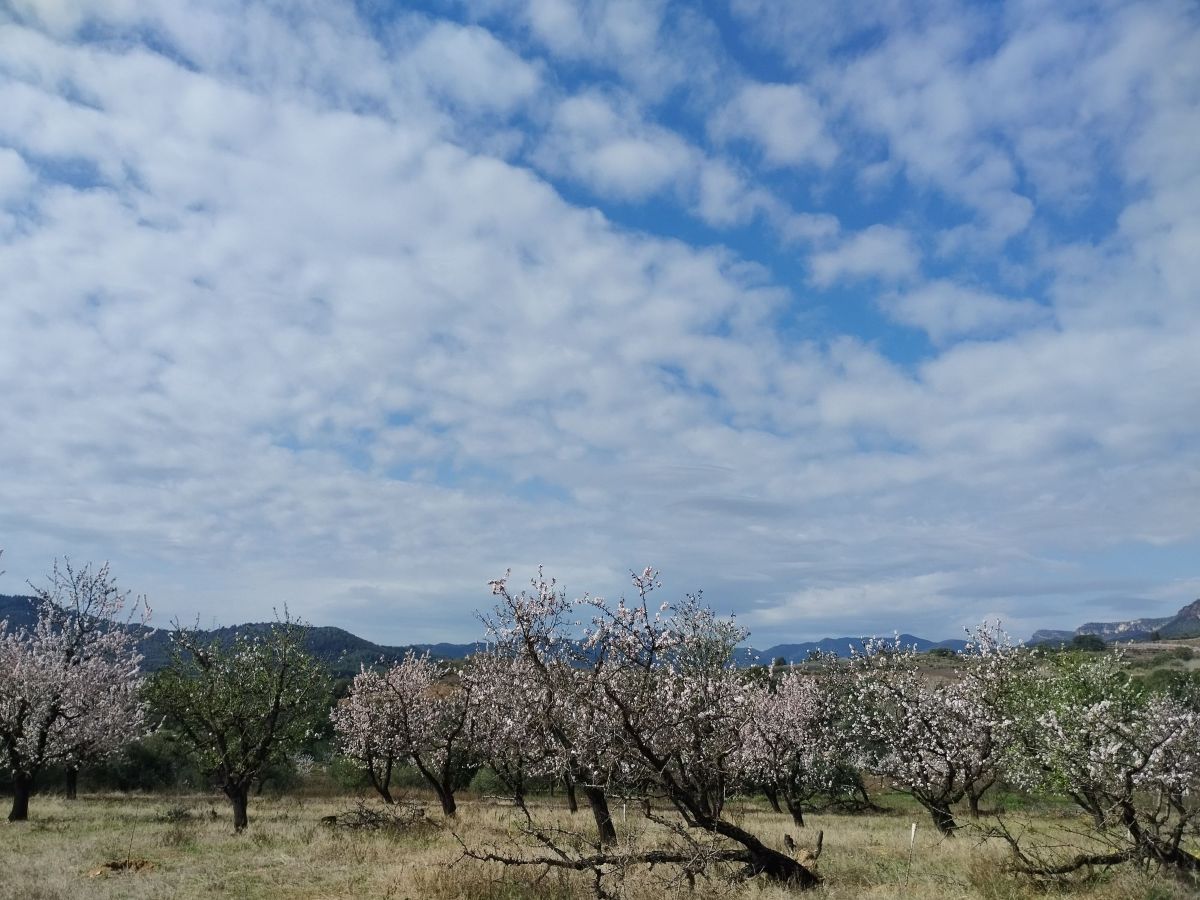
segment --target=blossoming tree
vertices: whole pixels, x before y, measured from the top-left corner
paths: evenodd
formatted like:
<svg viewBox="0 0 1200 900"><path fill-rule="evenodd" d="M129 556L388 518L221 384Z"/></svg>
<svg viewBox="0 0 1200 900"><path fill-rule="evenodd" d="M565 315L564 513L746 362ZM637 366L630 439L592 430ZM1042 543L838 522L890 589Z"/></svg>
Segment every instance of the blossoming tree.
<svg viewBox="0 0 1200 900"><path fill-rule="evenodd" d="M410 651L404 659L382 674L364 670L355 679L346 701L332 712L334 727L347 754L367 764L373 783L386 801L392 802L386 783L393 761L410 760L437 795L447 818L456 816L455 792L472 772L473 694L471 682L451 683L446 670L427 655L419 656Z"/></svg>
<svg viewBox="0 0 1200 900"><path fill-rule="evenodd" d="M340 751L346 757L354 761L365 771L372 786L384 801L390 804L396 802L390 790L393 769L402 757L402 742L401 727L383 673L365 667L355 676L348 694L331 710L331 718Z"/></svg>
<svg viewBox="0 0 1200 900"><path fill-rule="evenodd" d="M853 766L843 714L845 695L836 689L844 670L834 660L816 671L787 672L751 696L751 706L743 727L736 765L748 788L762 790L776 810L781 811L780 800L797 826L804 827L803 806L822 796L833 798L857 788L860 783Z"/></svg>
<svg viewBox="0 0 1200 900"><path fill-rule="evenodd" d="M1036 875L1064 874L1084 868L1128 862L1159 865L1195 874L1200 873L1200 859L1192 849L1200 831L1200 713L1184 698L1145 691L1127 676L1116 653L1095 658L1069 655L1055 657L1029 676L1013 710L1015 734L1006 755L1008 776L1018 785L1037 792L1067 795L1092 818L1094 829L1087 842L1107 845L1103 850L1086 849L1068 858L1051 859L1006 833L1021 869Z"/></svg>
<svg viewBox="0 0 1200 900"><path fill-rule="evenodd" d="M968 796L977 811L979 799L996 778L1007 725L1003 707L1029 657L1024 649L1012 645L998 629L984 627L973 633L956 676L948 681L933 681L922 670L915 649L872 640L851 661L856 713L850 723L863 768L889 779L929 811L937 829L950 837L958 827L950 807Z"/></svg>
<svg viewBox="0 0 1200 900"><path fill-rule="evenodd" d="M235 831L243 831L248 825L247 805L250 787L268 765L288 758L328 716L332 682L327 669L303 649L304 627L286 618L267 627L265 633L239 633L228 647L217 642L203 643L193 631L177 628L173 635L174 647L171 663L151 680L147 691L151 704L165 715L192 750L203 768L213 772L232 806Z"/></svg>
<svg viewBox="0 0 1200 900"><path fill-rule="evenodd" d="M612 603L586 595L573 605L591 620L576 640L565 629L574 626L564 599L539 574L533 594L513 596L502 579L492 587L515 614L508 646L536 671L539 647L576 644L581 661L565 695L578 712L556 753L596 769L603 761L607 788L636 788L647 796L647 814L673 834L672 846L638 850L597 840L586 854L579 838L532 822L526 832L549 852L537 857L467 849L468 856L515 865L541 865L592 871L598 884L611 869L642 863L672 866L690 879L714 866L740 865L743 875L762 875L803 888L819 884L815 875L795 859L770 847L763 839L725 814L726 795L739 782L738 756L755 686L734 664L733 650L746 634L731 621L718 618L695 595L676 607L665 604L652 611L648 598L657 585L656 573L648 569L634 576L637 601ZM520 616L543 622L533 633L543 636L533 641L524 639ZM529 692L553 715L557 708L539 686ZM670 813L650 813L650 802L664 803Z"/></svg>
<svg viewBox="0 0 1200 900"><path fill-rule="evenodd" d="M525 705L529 710L515 718L527 718L532 713L531 728L520 740L536 749L536 774L560 777L581 788L595 819L599 841L605 845L617 841L606 792L615 765L610 738L613 732L612 724L603 720L603 706L590 702L598 688L600 657L585 652L570 634L575 606L540 570L529 591L511 592L506 577L490 583L498 602L484 621L492 645L491 654L502 659L519 659L523 662L510 670L525 677L519 681L491 686L510 696L491 698L499 708Z"/></svg>
<svg viewBox="0 0 1200 900"><path fill-rule="evenodd" d="M130 594L119 590L107 566L75 568L68 561L54 565L47 588L38 588L38 613L33 627L10 630L0 622L0 757L10 772L15 790L9 821L26 821L30 797L38 774L54 763L76 768L82 761L104 757L140 734L146 710L140 698L142 681L136 633L118 620ZM140 602L134 606L145 614L145 604Z"/></svg>

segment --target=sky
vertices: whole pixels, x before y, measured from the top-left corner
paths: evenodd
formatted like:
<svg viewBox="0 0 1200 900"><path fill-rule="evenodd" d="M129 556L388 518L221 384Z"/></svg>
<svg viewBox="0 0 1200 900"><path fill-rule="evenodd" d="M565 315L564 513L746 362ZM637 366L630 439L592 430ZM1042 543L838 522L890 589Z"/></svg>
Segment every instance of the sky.
<svg viewBox="0 0 1200 900"><path fill-rule="evenodd" d="M440 0L426 4L331 0L11 0L0 6L0 588L27 593L58 557L109 562L121 586L147 595L157 624L262 621L278 610L388 643L474 640L492 580L510 569L518 586L544 565L570 595L628 593L630 570L658 567L668 601L693 590L750 629L752 645L898 630L943 639L991 617L1022 638L1037 628L1171 613L1200 595L1200 11L1193 2L795 0Z"/></svg>

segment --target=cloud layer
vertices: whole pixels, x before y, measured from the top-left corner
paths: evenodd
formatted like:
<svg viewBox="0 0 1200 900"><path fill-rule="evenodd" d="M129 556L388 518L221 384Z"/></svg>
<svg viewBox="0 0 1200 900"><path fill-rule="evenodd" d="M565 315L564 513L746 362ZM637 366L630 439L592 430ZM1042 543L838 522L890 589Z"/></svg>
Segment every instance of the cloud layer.
<svg viewBox="0 0 1200 900"><path fill-rule="evenodd" d="M629 569L657 564L675 593L702 587L717 608L737 611L758 643L896 628L943 638L986 615L1000 615L1016 630L1170 611L1197 595L1200 533L1200 159L1200 21L1191 5L1175 3L918 8L737 0L717 19L678 4L507 0L392 14L369 4L109 3L87 5L21 0L0 21L0 387L6 413L0 451L0 592L18 592L58 554L109 559L127 586L148 593L160 617L228 621L268 617L274 606L391 642L474 638L488 578L545 564L573 592L620 593Z"/></svg>

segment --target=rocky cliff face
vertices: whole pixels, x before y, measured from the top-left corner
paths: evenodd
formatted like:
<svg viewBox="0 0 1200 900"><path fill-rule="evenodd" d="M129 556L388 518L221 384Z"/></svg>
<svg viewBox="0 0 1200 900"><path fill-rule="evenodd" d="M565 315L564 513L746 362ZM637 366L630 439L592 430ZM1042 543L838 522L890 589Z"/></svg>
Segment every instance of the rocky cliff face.
<svg viewBox="0 0 1200 900"><path fill-rule="evenodd" d="M1174 619L1178 622L1189 621L1194 621L1200 624L1200 598L1182 608L1176 615Z"/></svg>
<svg viewBox="0 0 1200 900"><path fill-rule="evenodd" d="M1174 620L1173 616L1157 618L1144 618L1121 622L1099 623L1095 622L1082 625L1076 630L1076 634L1091 634L1099 636L1106 640L1115 639L1133 639L1137 636L1149 635Z"/></svg>
<svg viewBox="0 0 1200 900"><path fill-rule="evenodd" d="M1042 629L1035 632L1031 637L1030 642L1035 644L1042 643L1049 643L1053 644L1070 642L1076 635L1076 631L1051 629Z"/></svg>
<svg viewBox="0 0 1200 900"><path fill-rule="evenodd" d="M1095 635L1106 641L1146 640L1156 634L1162 638L1175 638L1200 636L1200 598L1180 609L1174 616L1155 618L1142 618L1118 622L1089 622L1072 631L1048 629L1038 630L1031 638L1031 643L1069 643L1076 635Z"/></svg>

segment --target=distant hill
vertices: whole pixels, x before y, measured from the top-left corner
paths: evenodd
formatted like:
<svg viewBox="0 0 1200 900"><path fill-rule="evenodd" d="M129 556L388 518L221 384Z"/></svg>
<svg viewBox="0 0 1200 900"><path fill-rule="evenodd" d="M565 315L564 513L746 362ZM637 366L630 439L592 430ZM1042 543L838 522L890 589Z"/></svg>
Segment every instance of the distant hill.
<svg viewBox="0 0 1200 900"><path fill-rule="evenodd" d="M1175 615L1161 618L1144 618L1115 622L1095 622L1087 623L1072 631L1046 629L1035 632L1030 643L1068 643L1075 637L1081 635L1095 635L1106 641L1137 641L1148 640L1156 636L1163 639L1179 638L1200 636L1200 598L1180 609Z"/></svg>
<svg viewBox="0 0 1200 900"><path fill-rule="evenodd" d="M401 659L410 650L448 660L460 660L484 647L482 642L460 644L445 643L396 646L378 645L338 627L322 626L307 626L306 649L327 664L337 676L350 676L358 672L362 665L388 664ZM814 649L846 658L854 647L862 647L864 637L840 637L806 642L776 645L761 651L753 648L737 648L735 662L740 666L766 665L781 657L789 663L803 662ZM151 673L166 665L170 658L170 629L138 628L142 632L140 649L144 657L143 668ZM34 597L0 595L0 620L9 619L10 628L31 625L37 616ZM204 637L230 643L236 633L266 632L270 623L248 623L200 631ZM900 642L923 652L937 648L961 651L967 644L962 640L932 641L909 634L901 634ZM1062 632L1068 641L1074 632ZM883 640L895 640L891 635Z"/></svg>
<svg viewBox="0 0 1200 900"><path fill-rule="evenodd" d="M843 658L851 655L852 648L861 650L864 641L864 637L844 637L840 638L825 638L820 640L793 644L780 644L767 649L760 654L762 663L769 663L781 657L789 663L803 662L813 650L834 654ZM949 649L960 653L966 646L967 641L958 639L935 642L909 634L900 634L899 639L903 646L915 646L920 653L937 648ZM889 643L895 640L894 635L881 638Z"/></svg>
<svg viewBox="0 0 1200 900"><path fill-rule="evenodd" d="M421 644L402 646L388 646L375 644L340 628L325 626L306 626L306 650L328 665L335 675L347 677L357 673L362 665L372 666L380 662L387 664L400 660L410 650L445 659L462 659L481 647L482 643L466 644ZM143 670L152 672L164 667L170 660L170 629L156 629L134 626L141 633L140 650L144 656ZM36 621L36 597L0 595L0 621L7 619L11 629L31 625ZM239 625L199 631L204 641L216 640L229 644L237 633L266 633L271 623L247 623Z"/></svg>
<svg viewBox="0 0 1200 900"><path fill-rule="evenodd" d="M1050 629L1041 629L1034 632L1028 643L1034 644L1049 643L1053 644L1064 643L1069 643L1078 634L1072 630Z"/></svg>
<svg viewBox="0 0 1200 900"><path fill-rule="evenodd" d="M31 627L36 620L35 598L26 596L0 595L0 621L8 621L9 628Z"/></svg>

